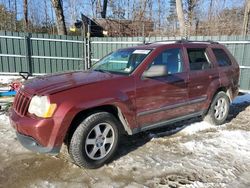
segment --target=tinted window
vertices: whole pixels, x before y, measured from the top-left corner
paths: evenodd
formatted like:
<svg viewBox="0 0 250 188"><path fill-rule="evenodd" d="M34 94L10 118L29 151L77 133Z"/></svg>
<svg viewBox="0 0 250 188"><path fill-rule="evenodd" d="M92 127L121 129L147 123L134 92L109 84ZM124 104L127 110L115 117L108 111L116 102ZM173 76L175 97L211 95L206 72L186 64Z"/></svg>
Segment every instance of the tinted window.
<svg viewBox="0 0 250 188"><path fill-rule="evenodd" d="M182 72L183 70L183 62L181 54L181 50L178 48L174 49L169 49L164 51L155 58L151 65L151 66L158 65L165 65L167 67L168 73L168 74L172 74Z"/></svg>
<svg viewBox="0 0 250 188"><path fill-rule="evenodd" d="M231 65L231 62L228 56L224 51L225 50L219 49L212 49L216 58L217 62L219 66L227 66Z"/></svg>
<svg viewBox="0 0 250 188"><path fill-rule="evenodd" d="M206 50L205 48L203 49L187 49L188 56L189 58L190 70L202 70L207 69L211 67L208 59L206 54Z"/></svg>

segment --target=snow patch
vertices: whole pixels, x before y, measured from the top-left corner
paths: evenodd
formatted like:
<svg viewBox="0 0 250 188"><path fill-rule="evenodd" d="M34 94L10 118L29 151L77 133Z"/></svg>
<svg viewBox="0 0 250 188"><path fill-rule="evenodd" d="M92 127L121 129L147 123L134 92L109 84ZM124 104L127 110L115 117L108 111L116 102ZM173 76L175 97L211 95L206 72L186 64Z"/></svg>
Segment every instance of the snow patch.
<svg viewBox="0 0 250 188"><path fill-rule="evenodd" d="M19 76L9 76L3 75L5 76L1 75L0 76L0 84L9 84L15 80L20 79L22 78Z"/></svg>
<svg viewBox="0 0 250 188"><path fill-rule="evenodd" d="M8 116L7 116L3 114L4 115L0 115L0 123L3 124L8 124L9 123L9 119Z"/></svg>
<svg viewBox="0 0 250 188"><path fill-rule="evenodd" d="M197 122L187 126L184 126L186 127L179 132L184 134L188 135L191 135L198 132L209 129L215 128L215 126L208 123L204 121L200 122Z"/></svg>
<svg viewBox="0 0 250 188"><path fill-rule="evenodd" d="M0 91L5 91L3 92L8 91L10 90L10 87L0 87Z"/></svg>
<svg viewBox="0 0 250 188"><path fill-rule="evenodd" d="M201 141L193 140L182 144L187 150L194 152L198 155L209 153L211 156L211 154L218 155L219 157L219 153L230 154L230 155L235 157L236 158L241 158L241 159L245 158L247 159L250 155L250 151L249 147L250 143L250 132L248 132L240 130L232 131L224 130L220 130L217 136L213 138Z"/></svg>

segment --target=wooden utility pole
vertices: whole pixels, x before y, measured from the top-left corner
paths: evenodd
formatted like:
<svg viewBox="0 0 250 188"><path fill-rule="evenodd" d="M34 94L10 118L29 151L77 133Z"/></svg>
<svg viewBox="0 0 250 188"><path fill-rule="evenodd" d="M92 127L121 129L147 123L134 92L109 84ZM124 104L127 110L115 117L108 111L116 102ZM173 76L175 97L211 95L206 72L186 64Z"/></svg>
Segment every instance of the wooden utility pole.
<svg viewBox="0 0 250 188"><path fill-rule="evenodd" d="M57 24L57 28L59 36L60 35L67 35L67 33L65 21L63 9L62 2L62 0L52 0L52 4L54 8L56 16Z"/></svg>
<svg viewBox="0 0 250 188"><path fill-rule="evenodd" d="M182 0L176 0L176 7L177 15L179 22L180 34L183 38L185 35L185 24L184 15L183 11Z"/></svg>
<svg viewBox="0 0 250 188"><path fill-rule="evenodd" d="M246 0L246 4L245 8L244 17L243 24L242 35L245 36L248 34L249 21L250 13L250 0Z"/></svg>

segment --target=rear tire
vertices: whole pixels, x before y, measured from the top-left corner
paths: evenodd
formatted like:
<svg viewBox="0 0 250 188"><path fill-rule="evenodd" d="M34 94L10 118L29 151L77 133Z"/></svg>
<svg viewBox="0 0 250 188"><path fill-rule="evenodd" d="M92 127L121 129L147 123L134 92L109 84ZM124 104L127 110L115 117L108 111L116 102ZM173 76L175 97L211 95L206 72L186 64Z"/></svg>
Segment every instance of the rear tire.
<svg viewBox="0 0 250 188"><path fill-rule="evenodd" d="M78 166L94 169L100 167L105 164L109 162L113 157L117 149L120 135L119 130L120 123L112 114L105 112L100 112L93 114L88 117L82 121L73 134L70 142L69 151L71 157Z"/></svg>
<svg viewBox="0 0 250 188"><path fill-rule="evenodd" d="M215 125L219 125L223 124L226 120L229 112L230 102L228 97L226 93L222 91L220 92L218 92L215 96L205 117L204 120L210 123Z"/></svg>

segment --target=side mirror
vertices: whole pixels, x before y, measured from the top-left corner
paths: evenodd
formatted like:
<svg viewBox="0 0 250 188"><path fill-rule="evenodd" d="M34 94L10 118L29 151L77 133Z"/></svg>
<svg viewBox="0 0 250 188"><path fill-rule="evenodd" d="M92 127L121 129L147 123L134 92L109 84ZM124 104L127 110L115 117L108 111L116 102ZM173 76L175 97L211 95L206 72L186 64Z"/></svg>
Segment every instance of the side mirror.
<svg viewBox="0 0 250 188"><path fill-rule="evenodd" d="M144 72L142 76L146 78L150 78L157 77L167 76L168 72L166 65L154 65L152 66L147 70Z"/></svg>

